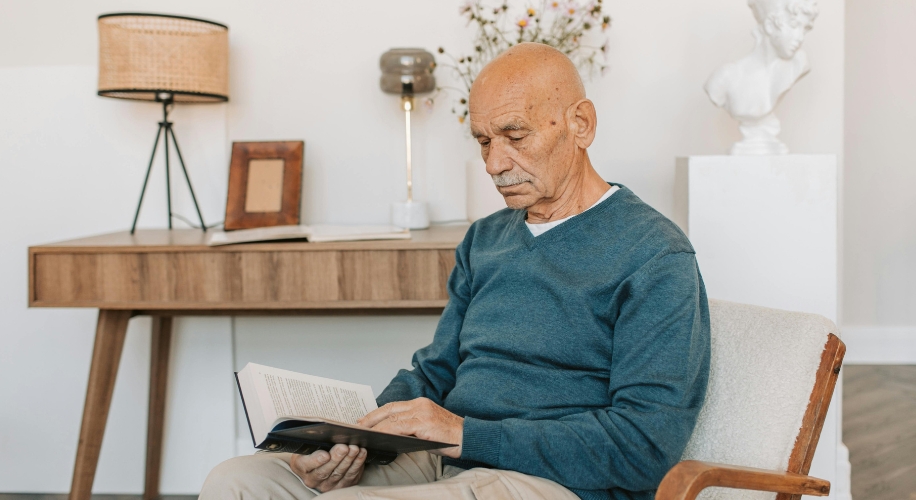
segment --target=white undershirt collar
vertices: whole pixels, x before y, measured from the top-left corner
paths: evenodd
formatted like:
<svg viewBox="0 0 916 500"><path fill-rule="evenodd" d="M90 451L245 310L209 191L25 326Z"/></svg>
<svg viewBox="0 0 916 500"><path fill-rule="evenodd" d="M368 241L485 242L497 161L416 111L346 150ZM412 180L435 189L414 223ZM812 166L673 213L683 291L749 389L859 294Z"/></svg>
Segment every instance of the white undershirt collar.
<svg viewBox="0 0 916 500"><path fill-rule="evenodd" d="M544 223L532 224L526 221L525 224L534 237L537 237L578 215L595 207L610 197L614 193L619 190L619 186L615 185L611 185L610 189L603 194L602 197L586 210L578 214L554 221Z"/></svg>

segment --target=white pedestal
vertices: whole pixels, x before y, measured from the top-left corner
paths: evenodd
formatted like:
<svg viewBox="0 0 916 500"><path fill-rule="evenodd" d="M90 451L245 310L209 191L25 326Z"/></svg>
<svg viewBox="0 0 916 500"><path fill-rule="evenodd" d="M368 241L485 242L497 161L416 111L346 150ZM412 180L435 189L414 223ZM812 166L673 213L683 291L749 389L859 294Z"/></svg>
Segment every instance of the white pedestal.
<svg viewBox="0 0 916 500"><path fill-rule="evenodd" d="M675 220L688 235L696 250L698 262L710 297L782 309L817 313L837 321L838 293L838 256L837 163L834 155L785 155L781 156L698 156L676 159ZM831 499L849 500L848 454L841 442L840 423L841 385L837 386L809 474L832 481Z"/></svg>

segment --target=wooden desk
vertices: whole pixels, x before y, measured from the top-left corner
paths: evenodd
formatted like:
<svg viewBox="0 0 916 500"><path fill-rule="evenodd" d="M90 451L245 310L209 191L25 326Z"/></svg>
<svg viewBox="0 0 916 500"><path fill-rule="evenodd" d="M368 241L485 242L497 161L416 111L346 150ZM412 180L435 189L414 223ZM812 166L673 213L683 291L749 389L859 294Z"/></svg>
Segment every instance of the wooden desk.
<svg viewBox="0 0 916 500"><path fill-rule="evenodd" d="M70 496L70 500L89 500L129 318L139 314L153 317L148 430L144 500L152 500L159 496L161 449L172 319L175 315L324 314L440 313L447 301L446 282L455 263L454 252L468 226L442 226L413 232L411 240L322 243L288 242L206 247L204 234L196 230L141 230L132 235L121 232L29 248L29 307L98 307L99 315Z"/></svg>

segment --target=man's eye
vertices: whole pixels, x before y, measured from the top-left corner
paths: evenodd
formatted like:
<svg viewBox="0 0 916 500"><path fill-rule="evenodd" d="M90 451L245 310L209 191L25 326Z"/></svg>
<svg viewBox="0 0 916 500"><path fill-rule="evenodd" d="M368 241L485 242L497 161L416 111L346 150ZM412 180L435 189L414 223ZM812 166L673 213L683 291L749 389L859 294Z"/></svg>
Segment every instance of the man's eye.
<svg viewBox="0 0 916 500"><path fill-rule="evenodd" d="M481 147L485 147L489 146L490 142L489 140L485 141L479 141L479 143Z"/></svg>
<svg viewBox="0 0 916 500"><path fill-rule="evenodd" d="M513 142L517 142L523 139L525 137L510 137L510 140Z"/></svg>

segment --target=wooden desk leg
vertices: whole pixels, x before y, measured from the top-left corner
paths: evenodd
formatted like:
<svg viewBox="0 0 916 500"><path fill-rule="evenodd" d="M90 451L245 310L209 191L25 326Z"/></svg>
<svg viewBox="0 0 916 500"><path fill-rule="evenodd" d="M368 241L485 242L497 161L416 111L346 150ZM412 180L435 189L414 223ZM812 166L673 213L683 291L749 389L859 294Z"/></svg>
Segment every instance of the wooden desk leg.
<svg viewBox="0 0 916 500"><path fill-rule="evenodd" d="M144 500L155 500L159 498L159 492L163 436L168 368L172 330L172 317L153 316L152 321L152 341L148 419L148 427Z"/></svg>
<svg viewBox="0 0 916 500"><path fill-rule="evenodd" d="M70 500L89 500L92 488L116 378L131 311L111 310L100 310L98 320L85 403L71 488L69 496Z"/></svg>

